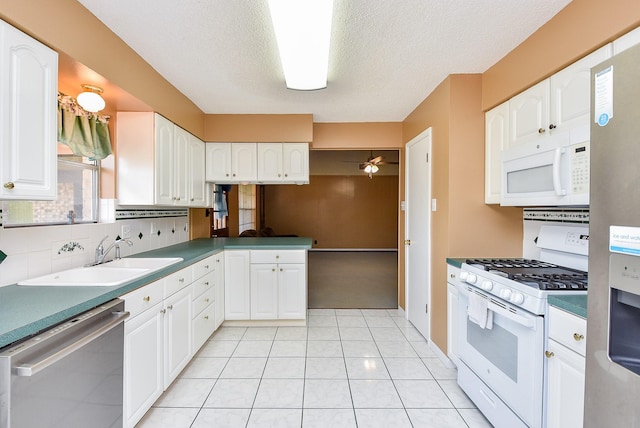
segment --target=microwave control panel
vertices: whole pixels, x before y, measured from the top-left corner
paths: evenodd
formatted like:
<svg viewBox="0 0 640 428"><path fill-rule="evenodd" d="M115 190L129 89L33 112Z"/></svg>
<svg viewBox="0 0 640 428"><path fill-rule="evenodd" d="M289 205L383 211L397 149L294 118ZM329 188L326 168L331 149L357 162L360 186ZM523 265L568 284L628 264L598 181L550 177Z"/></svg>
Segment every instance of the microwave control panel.
<svg viewBox="0 0 640 428"><path fill-rule="evenodd" d="M590 153L589 142L585 142L583 143L577 144L570 146L571 180L572 194L588 194L589 190L589 163Z"/></svg>

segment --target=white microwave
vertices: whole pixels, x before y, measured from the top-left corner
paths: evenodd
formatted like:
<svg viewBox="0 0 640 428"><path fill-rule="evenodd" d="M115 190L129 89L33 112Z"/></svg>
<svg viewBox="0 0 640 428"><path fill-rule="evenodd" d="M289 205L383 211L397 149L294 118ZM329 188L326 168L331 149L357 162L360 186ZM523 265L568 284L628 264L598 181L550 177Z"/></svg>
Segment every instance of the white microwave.
<svg viewBox="0 0 640 428"><path fill-rule="evenodd" d="M501 206L561 206L565 205L582 206L589 204L589 182L590 146L589 141L573 144L564 145L555 138L556 144L539 144L527 147L523 146L505 150L502 159L502 183Z"/></svg>

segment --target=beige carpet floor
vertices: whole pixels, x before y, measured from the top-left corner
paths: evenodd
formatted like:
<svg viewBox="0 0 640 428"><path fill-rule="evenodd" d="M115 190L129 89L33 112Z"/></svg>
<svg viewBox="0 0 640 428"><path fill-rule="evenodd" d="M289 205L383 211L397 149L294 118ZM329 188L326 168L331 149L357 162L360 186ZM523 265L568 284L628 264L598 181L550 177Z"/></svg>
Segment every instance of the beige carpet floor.
<svg viewBox="0 0 640 428"><path fill-rule="evenodd" d="M309 308L316 309L332 308L339 309L397 309L397 277L398 273L397 258L397 251L309 251L308 274Z"/></svg>

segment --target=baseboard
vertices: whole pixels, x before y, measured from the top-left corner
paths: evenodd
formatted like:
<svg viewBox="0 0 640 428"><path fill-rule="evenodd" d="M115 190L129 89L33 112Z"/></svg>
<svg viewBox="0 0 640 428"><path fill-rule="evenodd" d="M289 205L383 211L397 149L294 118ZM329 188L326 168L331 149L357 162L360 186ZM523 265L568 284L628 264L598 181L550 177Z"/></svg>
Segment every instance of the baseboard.
<svg viewBox="0 0 640 428"><path fill-rule="evenodd" d="M451 360L446 355L433 341L429 340L428 344L430 348L435 354L442 363L448 368L456 368L456 364Z"/></svg>

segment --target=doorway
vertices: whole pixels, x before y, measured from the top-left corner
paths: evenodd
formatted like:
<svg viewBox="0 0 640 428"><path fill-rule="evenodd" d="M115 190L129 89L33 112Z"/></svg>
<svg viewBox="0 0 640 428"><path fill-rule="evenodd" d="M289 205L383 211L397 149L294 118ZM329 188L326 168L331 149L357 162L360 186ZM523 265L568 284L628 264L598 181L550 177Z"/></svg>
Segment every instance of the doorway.
<svg viewBox="0 0 640 428"><path fill-rule="evenodd" d="M430 234L431 212L431 165L430 161L431 141L431 128L429 128L406 144L405 194L406 210L405 272L406 282L406 306L408 319L425 338L429 340L429 309L430 281L429 277L430 267Z"/></svg>

